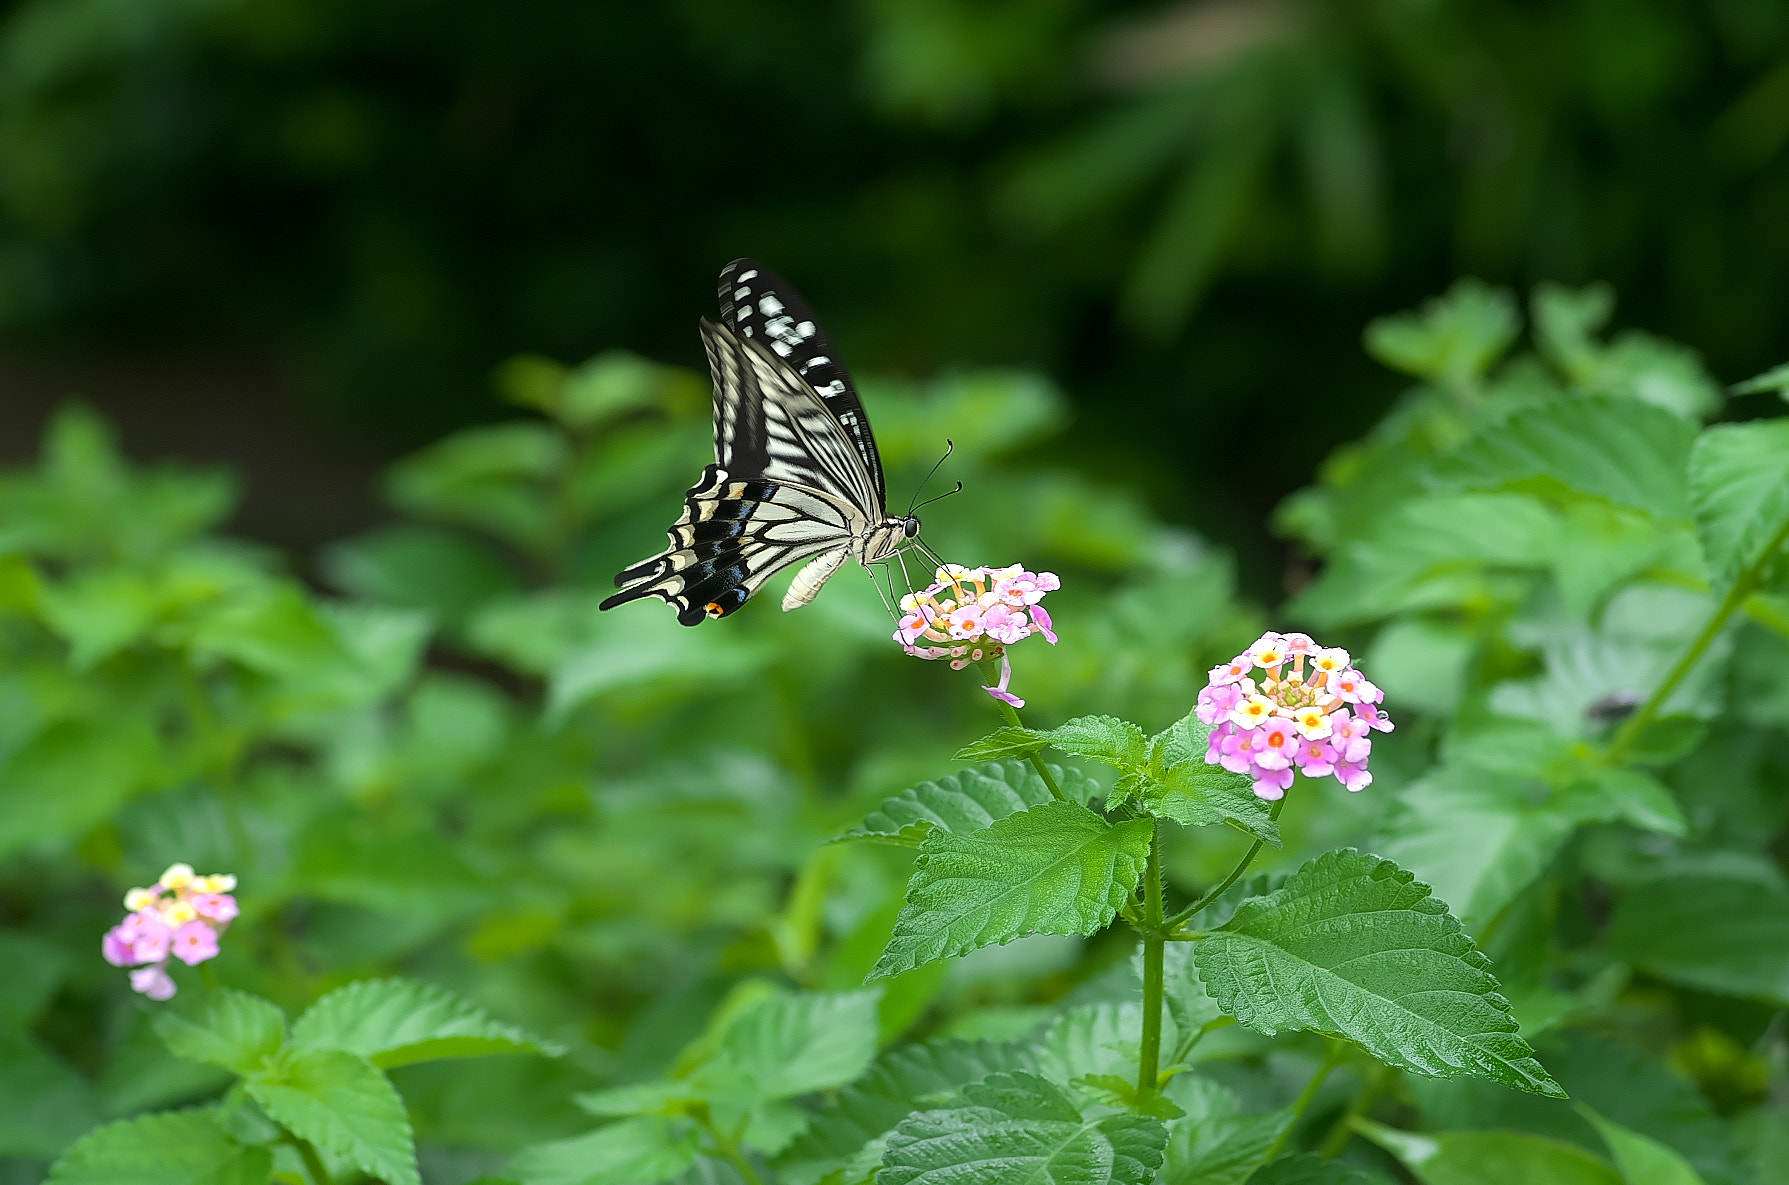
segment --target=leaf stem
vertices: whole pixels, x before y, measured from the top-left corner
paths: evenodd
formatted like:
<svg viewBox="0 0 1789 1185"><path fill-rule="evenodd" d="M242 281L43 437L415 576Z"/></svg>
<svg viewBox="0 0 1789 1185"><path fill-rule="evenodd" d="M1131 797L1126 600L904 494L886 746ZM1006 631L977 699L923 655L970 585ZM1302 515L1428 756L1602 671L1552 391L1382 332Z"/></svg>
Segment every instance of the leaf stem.
<svg viewBox="0 0 1789 1185"><path fill-rule="evenodd" d="M1137 1092L1140 1097L1149 1098L1158 1090L1162 1016L1163 1010L1165 934L1161 861L1162 840L1160 822L1152 819L1152 838L1144 875L1143 964L1143 1021L1139 1048Z"/></svg>
<svg viewBox="0 0 1789 1185"><path fill-rule="evenodd" d="M1029 760L1055 801L1068 801L1049 769L1037 753L1031 753ZM1016 728L1024 728L1016 709L1009 703L996 699L997 708L1007 723ZM992 659L984 659L978 664L990 686L998 682L998 669Z"/></svg>
<svg viewBox="0 0 1789 1185"><path fill-rule="evenodd" d="M311 1143L291 1133L289 1129L283 1129L285 1133L284 1141L293 1147L302 1162L313 1185L333 1185L333 1180L320 1155Z"/></svg>
<svg viewBox="0 0 1789 1185"><path fill-rule="evenodd" d="M1619 764L1635 740L1658 715L1667 699L1689 673L1726 626L1729 620L1761 582L1763 569L1789 539L1789 518L1785 518L1754 561L1741 570L1703 628L1645 703L1622 725L1611 740L1608 750L1608 758L1612 764Z"/></svg>
<svg viewBox="0 0 1789 1185"><path fill-rule="evenodd" d="M1354 1133L1354 1121L1365 1115L1385 1092L1396 1072L1376 1065L1370 1073L1367 1081L1332 1125L1317 1149L1318 1155L1325 1160L1335 1159L1345 1150Z"/></svg>
<svg viewBox="0 0 1789 1185"><path fill-rule="evenodd" d="M1323 1062L1308 1081L1293 1104L1292 1113L1279 1135L1266 1151L1260 1163L1264 1165L1273 1162L1317 1092L1342 1059L1342 1048L1339 1042L1329 1041Z"/></svg>
<svg viewBox="0 0 1789 1185"><path fill-rule="evenodd" d="M1264 845L1264 841L1257 838L1239 863L1224 880L1168 919L1163 925L1166 930L1172 931L1217 899L1245 874L1256 858ZM1286 800L1282 797L1274 802L1270 810L1270 818L1276 822Z"/></svg>
<svg viewBox="0 0 1789 1185"><path fill-rule="evenodd" d="M717 1152L736 1170L747 1185L764 1185L763 1181L734 1138L721 1130L715 1123L707 1107L703 1106L694 1111L694 1115L713 1141Z"/></svg>

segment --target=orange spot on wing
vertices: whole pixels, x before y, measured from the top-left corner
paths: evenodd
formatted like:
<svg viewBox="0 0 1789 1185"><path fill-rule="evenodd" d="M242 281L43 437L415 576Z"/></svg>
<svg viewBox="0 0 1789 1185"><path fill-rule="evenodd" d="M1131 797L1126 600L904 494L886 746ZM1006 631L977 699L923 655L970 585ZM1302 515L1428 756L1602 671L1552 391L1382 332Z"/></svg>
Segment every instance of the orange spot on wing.
<svg viewBox="0 0 1789 1185"><path fill-rule="evenodd" d="M719 603L711 602L706 607L706 611L710 617L718 617L723 615L725 611Z"/></svg>

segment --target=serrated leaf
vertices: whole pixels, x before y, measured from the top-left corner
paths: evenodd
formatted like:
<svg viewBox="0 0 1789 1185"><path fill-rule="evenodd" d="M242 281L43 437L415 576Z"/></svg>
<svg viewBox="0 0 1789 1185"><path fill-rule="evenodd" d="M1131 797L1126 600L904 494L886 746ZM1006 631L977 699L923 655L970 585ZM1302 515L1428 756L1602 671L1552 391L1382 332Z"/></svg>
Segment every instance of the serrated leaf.
<svg viewBox="0 0 1789 1185"><path fill-rule="evenodd" d="M959 1088L1000 1071L1036 1071L1037 1060L1030 1046L1015 1042L946 1040L901 1048L886 1054L868 1074L839 1093L838 1097L819 1111L809 1128L776 1160L775 1168L786 1185L811 1185L893 1129L907 1114L943 1100Z"/></svg>
<svg viewBox="0 0 1789 1185"><path fill-rule="evenodd" d="M890 1135L877 1178L878 1185L970 1183L977 1185L1146 1185L1160 1166L1167 1133L1160 1121L1148 1116L1120 1113L1088 1121L1062 1089L1030 1073L999 1073L967 1086L945 1107L910 1115Z"/></svg>
<svg viewBox="0 0 1789 1185"><path fill-rule="evenodd" d="M1254 794L1250 778L1215 765L1207 765L1202 755L1184 760L1147 779L1139 795L1142 805L1153 815L1192 827L1227 823L1272 846L1280 846L1279 831L1268 804Z"/></svg>
<svg viewBox="0 0 1789 1185"><path fill-rule="evenodd" d="M1222 1108L1202 1111L1194 1104L1186 1121L1174 1126L1167 1149L1164 1179L1169 1185L1239 1185L1249 1178L1295 1117L1290 1107L1259 1114L1226 1113Z"/></svg>
<svg viewBox="0 0 1789 1185"><path fill-rule="evenodd" d="M954 757L959 760L983 760L1026 757L1049 746L1048 734L1020 727L1006 726L958 750Z"/></svg>
<svg viewBox="0 0 1789 1185"><path fill-rule="evenodd" d="M1676 1150L1648 1136L1611 1121L1581 1101L1575 1107L1583 1117L1592 1124L1608 1146L1617 1167L1628 1185L1704 1185L1702 1177Z"/></svg>
<svg viewBox="0 0 1789 1185"><path fill-rule="evenodd" d="M258 996L232 989L218 989L204 998L204 1003L191 1013L173 1010L161 1012L155 1019L155 1030L172 1053L189 1060L221 1065L243 1076L260 1070L279 1053L286 1039L286 1016L276 1005Z"/></svg>
<svg viewBox="0 0 1789 1185"><path fill-rule="evenodd" d="M1102 1001L1075 1007L1054 1018L1037 1045L1038 1073L1065 1086L1090 1076L1115 1075L1134 1081L1137 1075L1137 1056L1142 1026L1142 1002L1138 999L1119 1001ZM1170 1048L1175 1038L1171 1031L1162 1038Z"/></svg>
<svg viewBox="0 0 1789 1185"><path fill-rule="evenodd" d="M1736 856L1706 860L1641 882L1626 891L1618 905L1608 939L1611 951L1658 977L1717 994L1757 998L1789 1006L1789 884L1778 869L1759 859Z"/></svg>
<svg viewBox="0 0 1789 1185"><path fill-rule="evenodd" d="M870 978L884 978L927 962L1031 934L1089 934L1109 923L1138 885L1153 837L1154 820L1137 819L1112 824L1077 802L1049 802L967 835L935 830L921 846L894 934Z"/></svg>
<svg viewBox="0 0 1789 1185"><path fill-rule="evenodd" d="M659 1117L640 1117L615 1123L582 1136L535 1145L516 1156L505 1169L505 1175L521 1185L651 1185L682 1173L694 1163L698 1136L690 1122Z"/></svg>
<svg viewBox="0 0 1789 1185"><path fill-rule="evenodd" d="M1372 1179L1358 1167L1343 1161L1325 1160L1313 1153L1304 1153L1296 1156L1280 1159L1262 1167L1247 1179L1247 1185L1372 1185Z"/></svg>
<svg viewBox="0 0 1789 1185"><path fill-rule="evenodd" d="M1519 412L1480 433L1433 467L1434 480L1444 489L1515 489L1555 495L1567 490L1642 509L1667 519L1687 520L1691 513L1685 472L1696 429L1689 421L1651 404L1612 396L1559 399Z"/></svg>
<svg viewBox="0 0 1789 1185"><path fill-rule="evenodd" d="M52 1167L46 1185L266 1185L273 1164L270 1149L244 1145L230 1137L205 1111L185 1111L142 1116L102 1126L75 1142Z"/></svg>
<svg viewBox="0 0 1789 1185"><path fill-rule="evenodd" d="M1779 536L1789 518L1789 418L1714 426L1704 431L1694 444L1688 462L1689 492L1706 561L1717 590L1729 586L1741 570L1759 561L1768 542Z"/></svg>
<svg viewBox="0 0 1789 1185"><path fill-rule="evenodd" d="M274 1071L246 1078L249 1093L268 1115L300 1137L343 1157L368 1174L392 1185L420 1185L409 1119L402 1100L386 1077L367 1059L341 1050L320 1049L293 1053Z"/></svg>
<svg viewBox="0 0 1789 1185"><path fill-rule="evenodd" d="M1388 1064L1437 1077L1473 1075L1537 1093L1563 1097L1563 1091L1533 1057L1484 958L1430 889L1391 861L1343 848L1309 861L1273 893L1246 901L1229 922L1196 945L1194 956L1200 974L1227 1014L1265 1034L1305 1030L1346 1037Z"/></svg>
<svg viewBox="0 0 1789 1185"><path fill-rule="evenodd" d="M1095 715L1075 718L1045 733L1051 747L1068 754L1089 758L1120 767L1139 767L1146 763L1148 754L1148 741L1140 727L1127 721L1108 716Z"/></svg>
<svg viewBox="0 0 1789 1185"><path fill-rule="evenodd" d="M1461 1131L1418 1134L1396 1130L1358 1117L1354 1122L1356 1129L1400 1160L1425 1185L1541 1185L1623 1185L1620 1175L1609 1165L1579 1146L1550 1138L1513 1131Z"/></svg>
<svg viewBox="0 0 1789 1185"><path fill-rule="evenodd" d="M292 1043L299 1048L345 1050L385 1069L434 1059L512 1053L540 1053L555 1057L561 1049L518 1028L497 1021L471 1003L436 985L403 979L358 981L323 996L293 1026Z"/></svg>
<svg viewBox="0 0 1789 1185"><path fill-rule="evenodd" d="M1481 376L1508 348L1521 326L1514 298L1506 289L1493 288L1474 278L1459 279L1444 296L1427 301L1420 311L1381 316L1368 324L1364 336L1366 348L1379 362L1404 373L1434 381L1462 383Z"/></svg>
<svg viewBox="0 0 1789 1185"><path fill-rule="evenodd" d="M861 824L843 833L838 839L868 839L917 847L934 829L963 834L979 831L1013 814L1054 801L1042 779L1030 763L1009 760L966 769L934 781L923 782L888 799ZM1067 798L1084 804L1100 787L1078 771L1051 766L1047 767Z"/></svg>
<svg viewBox="0 0 1789 1185"><path fill-rule="evenodd" d="M749 1105L793 1097L844 1085L861 1075L876 1055L877 1007L882 994L880 988L848 992L813 992L770 995L750 1007L727 1028L715 1058L691 1079L724 1083L728 1096Z"/></svg>

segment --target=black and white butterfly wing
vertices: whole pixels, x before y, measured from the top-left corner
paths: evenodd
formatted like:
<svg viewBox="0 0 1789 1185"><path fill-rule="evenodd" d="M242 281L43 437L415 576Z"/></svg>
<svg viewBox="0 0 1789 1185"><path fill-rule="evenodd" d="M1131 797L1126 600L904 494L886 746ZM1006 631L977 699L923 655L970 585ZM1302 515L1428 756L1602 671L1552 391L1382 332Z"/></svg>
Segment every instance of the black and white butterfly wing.
<svg viewBox="0 0 1789 1185"><path fill-rule="evenodd" d="M750 258L739 258L724 267L717 282L723 323L738 337L766 344L816 393L847 436L859 458L874 496L873 507L878 518L886 500L884 472L869 421L849 374L817 317L802 296L773 270ZM868 514L872 505L864 504Z"/></svg>
<svg viewBox="0 0 1789 1185"><path fill-rule="evenodd" d="M603 610L647 596L656 596L676 608L679 622L687 626L735 612L775 573L796 562L828 555L835 569L846 557L846 550L862 519L853 507L819 491L762 479L733 480L719 464L710 464L686 496L683 514L669 530L670 545L659 555L624 570L615 579L622 590L601 603Z"/></svg>

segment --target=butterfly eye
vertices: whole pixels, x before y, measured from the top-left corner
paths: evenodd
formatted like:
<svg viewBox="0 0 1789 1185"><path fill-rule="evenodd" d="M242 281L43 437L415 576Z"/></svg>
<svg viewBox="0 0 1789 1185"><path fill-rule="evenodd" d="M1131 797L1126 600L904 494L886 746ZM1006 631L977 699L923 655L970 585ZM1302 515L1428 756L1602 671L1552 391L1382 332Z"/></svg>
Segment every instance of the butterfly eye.
<svg viewBox="0 0 1789 1185"><path fill-rule="evenodd" d="M921 528L921 521L916 517L908 516L903 523L903 532L905 538L912 538L918 535Z"/></svg>

